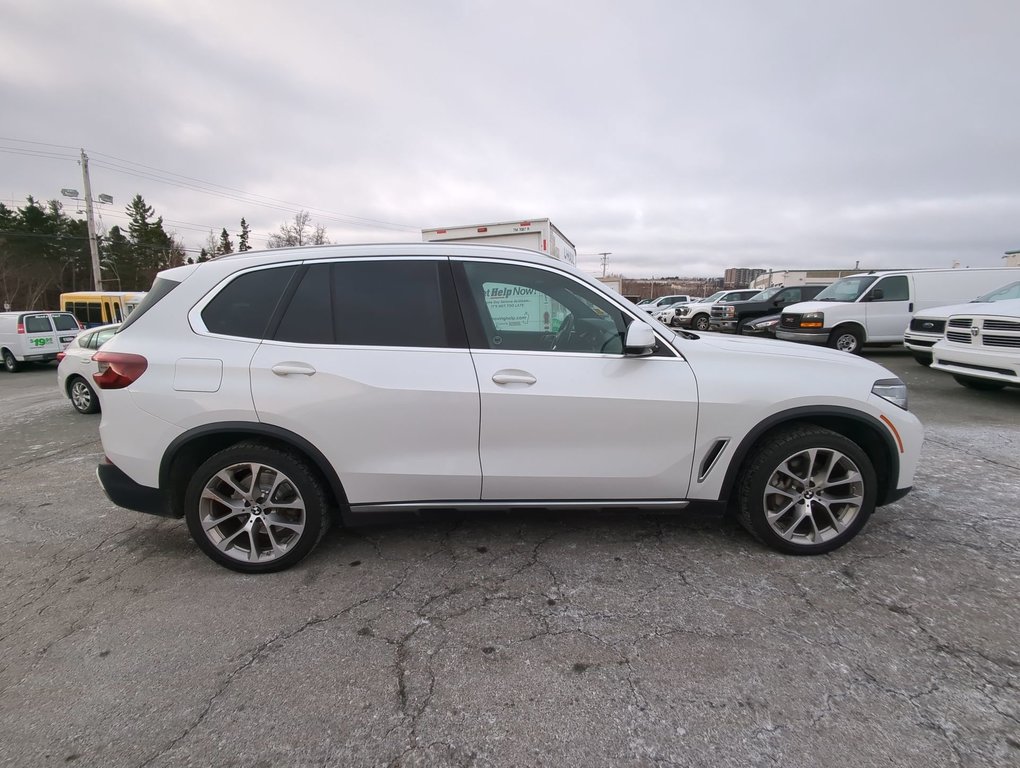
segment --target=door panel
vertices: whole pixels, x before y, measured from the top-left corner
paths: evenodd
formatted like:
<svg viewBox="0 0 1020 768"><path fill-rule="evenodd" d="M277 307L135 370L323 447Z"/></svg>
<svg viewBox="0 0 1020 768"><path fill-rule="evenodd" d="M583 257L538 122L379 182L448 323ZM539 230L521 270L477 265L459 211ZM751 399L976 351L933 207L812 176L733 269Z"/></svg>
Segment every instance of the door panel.
<svg viewBox="0 0 1020 768"><path fill-rule="evenodd" d="M865 308L868 342L901 342L911 318L909 285L907 275L885 277L876 282L869 291L882 290L883 298L865 302Z"/></svg>
<svg viewBox="0 0 1020 768"><path fill-rule="evenodd" d="M480 448L483 501L683 499L689 485L698 406L696 383L687 362L664 346L658 355L639 357L623 355L623 339L629 322L642 322L582 281L550 267L492 261L476 262L454 261L458 292L465 316L481 394Z"/></svg>
<svg viewBox="0 0 1020 768"><path fill-rule="evenodd" d="M260 420L300 433L322 451L338 473L351 504L392 503L423 501L476 501L480 499L481 477L478 454L479 396L474 367L466 342L447 260L346 259L338 262L309 264L298 277L286 308L256 353L251 368L253 398Z"/></svg>
<svg viewBox="0 0 1020 768"><path fill-rule="evenodd" d="M477 447L479 423L479 399L474 369L468 350L453 350L337 347L266 342L259 347L251 364L252 395L260 421L292 430L312 442L336 468L351 504L416 501L479 500L481 479Z"/></svg>
<svg viewBox="0 0 1020 768"><path fill-rule="evenodd" d="M697 386L687 362L679 358L607 356L547 353L521 353L481 350L474 352L481 394L481 440L482 500L597 500L680 499L687 495L692 465L697 415ZM504 371L533 378L535 383L520 382L496 383Z"/></svg>

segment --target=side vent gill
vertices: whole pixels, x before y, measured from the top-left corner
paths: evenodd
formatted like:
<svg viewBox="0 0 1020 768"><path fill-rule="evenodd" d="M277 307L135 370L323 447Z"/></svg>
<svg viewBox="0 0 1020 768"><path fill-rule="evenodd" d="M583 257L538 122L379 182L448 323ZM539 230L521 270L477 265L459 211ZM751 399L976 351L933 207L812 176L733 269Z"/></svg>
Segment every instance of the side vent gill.
<svg viewBox="0 0 1020 768"><path fill-rule="evenodd" d="M717 438L713 443L707 452L701 464L697 481L702 482L712 470L719 457L729 442L729 438Z"/></svg>

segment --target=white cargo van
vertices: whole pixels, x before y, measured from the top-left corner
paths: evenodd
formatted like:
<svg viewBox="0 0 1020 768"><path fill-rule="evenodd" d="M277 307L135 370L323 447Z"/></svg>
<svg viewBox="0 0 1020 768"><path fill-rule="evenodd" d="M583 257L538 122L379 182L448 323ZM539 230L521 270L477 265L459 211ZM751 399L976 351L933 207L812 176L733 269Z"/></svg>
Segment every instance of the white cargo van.
<svg viewBox="0 0 1020 768"><path fill-rule="evenodd" d="M20 311L0 313L0 353L5 370L16 373L24 362L48 362L56 359L58 353L67 348L82 328L75 316L69 312Z"/></svg>
<svg viewBox="0 0 1020 768"><path fill-rule="evenodd" d="M964 302L1020 276L1020 268L959 269L944 269L871 272L848 276L834 282L810 301L792 305L784 308L776 336L783 340L827 345L838 350L856 353L865 345L889 345L902 343L912 315L916 312L937 306Z"/></svg>

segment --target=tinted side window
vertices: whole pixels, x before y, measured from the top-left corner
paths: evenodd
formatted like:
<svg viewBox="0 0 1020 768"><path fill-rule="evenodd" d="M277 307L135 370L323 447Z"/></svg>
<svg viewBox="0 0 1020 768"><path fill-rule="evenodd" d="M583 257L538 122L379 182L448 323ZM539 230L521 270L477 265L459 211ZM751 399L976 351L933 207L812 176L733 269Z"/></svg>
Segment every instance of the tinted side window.
<svg viewBox="0 0 1020 768"><path fill-rule="evenodd" d="M448 262L379 260L362 262L338 262L333 264L333 292L336 339L339 344L417 347L448 347L439 268L448 273Z"/></svg>
<svg viewBox="0 0 1020 768"><path fill-rule="evenodd" d="M26 333L45 333L53 330L48 317L35 315L26 317L24 323Z"/></svg>
<svg viewBox="0 0 1020 768"><path fill-rule="evenodd" d="M280 341L315 344L334 344L334 327L330 293L331 276L329 264L317 264L308 268L302 277L282 317L274 338Z"/></svg>
<svg viewBox="0 0 1020 768"><path fill-rule="evenodd" d="M243 274L233 280L218 293L202 311L201 315L207 329L213 333L256 339L262 339L267 326L297 266L289 266L260 270ZM136 319L137 310L129 321Z"/></svg>
<svg viewBox="0 0 1020 768"><path fill-rule="evenodd" d="M66 314L57 314L59 315L54 315L52 319L57 330L60 331L68 331L72 330L76 331L80 330L78 324L73 316Z"/></svg>
<svg viewBox="0 0 1020 768"><path fill-rule="evenodd" d="M883 294L882 298L875 300L884 302L891 301L905 301L909 300L909 291L908 278L904 275L885 277L875 285L875 289L881 290Z"/></svg>
<svg viewBox="0 0 1020 768"><path fill-rule="evenodd" d="M781 292L777 298L783 301L790 302L799 301L801 298L801 288L789 288Z"/></svg>
<svg viewBox="0 0 1020 768"><path fill-rule="evenodd" d="M76 342L76 345L82 348L95 348L92 344L94 338L96 334L94 332L92 333L84 334L79 337Z"/></svg>

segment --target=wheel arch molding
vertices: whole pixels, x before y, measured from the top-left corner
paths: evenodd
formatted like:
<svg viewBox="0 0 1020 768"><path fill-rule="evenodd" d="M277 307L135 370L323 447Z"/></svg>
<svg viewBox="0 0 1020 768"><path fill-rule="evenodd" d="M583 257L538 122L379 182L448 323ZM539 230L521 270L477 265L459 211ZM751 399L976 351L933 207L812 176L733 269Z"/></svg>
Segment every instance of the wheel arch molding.
<svg viewBox="0 0 1020 768"><path fill-rule="evenodd" d="M319 449L306 439L284 428L259 422L245 422L237 421L202 425L186 431L174 439L164 452L159 471L159 487L166 489L168 503L174 517L183 517L185 479L212 455L240 442L256 440L278 448L296 453L308 461L311 469L320 475L342 516L346 519L349 507L345 491L336 470Z"/></svg>
<svg viewBox="0 0 1020 768"><path fill-rule="evenodd" d="M846 407L836 406L805 406L786 410L770 415L748 431L735 450L725 474L720 493L719 502L728 502L747 463L752 457L752 449L764 438L776 430L798 423L805 423L829 429L855 442L870 456L878 481L876 507L896 500L900 464L899 451L894 438L880 421L869 414Z"/></svg>

